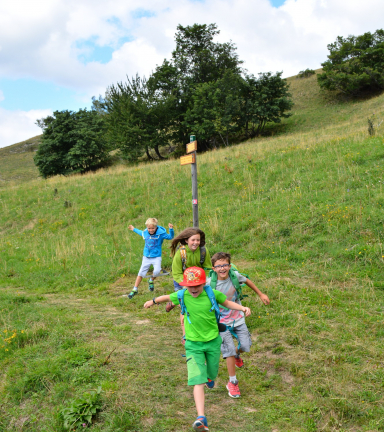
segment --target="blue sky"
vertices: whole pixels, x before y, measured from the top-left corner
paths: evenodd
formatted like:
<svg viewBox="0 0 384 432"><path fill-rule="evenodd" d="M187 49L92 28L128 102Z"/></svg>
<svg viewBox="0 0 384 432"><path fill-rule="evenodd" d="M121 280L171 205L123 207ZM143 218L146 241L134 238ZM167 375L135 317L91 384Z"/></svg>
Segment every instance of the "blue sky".
<svg viewBox="0 0 384 432"><path fill-rule="evenodd" d="M165 58L169 58L174 47L174 35L178 24L189 25L196 23L216 23L221 32L217 39L220 43L232 40L237 47L239 56L250 73L283 71L283 76L291 76L306 68L318 69L327 56L327 44L334 42L338 35L360 34L382 28L383 0L348 0L224 0L169 0L160 4L157 0L115 0L107 5L103 0L40 0L38 9L33 2L15 0L0 2L0 147L10 145L41 133L35 124L36 119L58 110L76 110L91 106L91 97L105 94L107 86L137 74L148 76Z"/></svg>

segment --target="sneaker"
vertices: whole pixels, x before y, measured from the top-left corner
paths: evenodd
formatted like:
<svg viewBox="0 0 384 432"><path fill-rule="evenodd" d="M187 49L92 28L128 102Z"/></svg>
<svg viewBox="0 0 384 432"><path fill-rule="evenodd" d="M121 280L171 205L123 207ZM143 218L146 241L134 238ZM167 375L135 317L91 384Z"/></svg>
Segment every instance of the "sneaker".
<svg viewBox="0 0 384 432"><path fill-rule="evenodd" d="M208 382L205 383L206 387L210 389L213 389L215 384L216 383L212 380L208 378Z"/></svg>
<svg viewBox="0 0 384 432"><path fill-rule="evenodd" d="M199 416L193 424L192 426L195 431L209 431L207 424L207 422L206 417L202 416Z"/></svg>
<svg viewBox="0 0 384 432"><path fill-rule="evenodd" d="M241 368L244 366L244 363L240 356L235 356L235 363L236 367Z"/></svg>
<svg viewBox="0 0 384 432"><path fill-rule="evenodd" d="M234 383L230 381L228 383L226 387L228 391L229 396L233 398L239 398L241 394L240 395L239 385L238 387L238 383L237 379Z"/></svg>
<svg viewBox="0 0 384 432"><path fill-rule="evenodd" d="M149 280L149 286L148 284L149 291L153 292L154 290L154 282L151 280Z"/></svg>
<svg viewBox="0 0 384 432"><path fill-rule="evenodd" d="M137 290L133 290L128 294L128 298L131 299L139 292Z"/></svg>
<svg viewBox="0 0 384 432"><path fill-rule="evenodd" d="M165 307L166 312L170 312L172 309L176 307L177 306L172 303L172 302L168 302L166 305L166 309Z"/></svg>

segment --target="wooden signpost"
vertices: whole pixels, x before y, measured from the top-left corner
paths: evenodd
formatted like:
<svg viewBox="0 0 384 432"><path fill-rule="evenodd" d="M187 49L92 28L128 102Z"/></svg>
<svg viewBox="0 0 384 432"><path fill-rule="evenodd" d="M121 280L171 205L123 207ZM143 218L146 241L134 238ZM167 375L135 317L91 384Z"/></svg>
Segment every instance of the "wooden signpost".
<svg viewBox="0 0 384 432"><path fill-rule="evenodd" d="M198 193L197 172L196 155L197 147L197 143L195 135L190 135L190 143L186 145L186 151L187 155L180 158L181 165L191 164L192 188L192 200L193 222L193 226L197 228L199 227L198 206Z"/></svg>

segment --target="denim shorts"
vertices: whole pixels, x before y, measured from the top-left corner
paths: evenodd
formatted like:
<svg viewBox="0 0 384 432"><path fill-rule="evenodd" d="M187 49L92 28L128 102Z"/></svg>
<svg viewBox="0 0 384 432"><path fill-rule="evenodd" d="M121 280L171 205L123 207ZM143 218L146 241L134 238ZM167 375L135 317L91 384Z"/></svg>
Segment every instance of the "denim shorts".
<svg viewBox="0 0 384 432"><path fill-rule="evenodd" d="M219 333L223 341L221 347L221 352L224 358L235 356L237 353L236 349L238 345L238 340L234 338L230 331L229 330ZM240 352L249 352L252 344L251 337L246 324L242 324L234 328L234 331L239 339L240 343Z"/></svg>

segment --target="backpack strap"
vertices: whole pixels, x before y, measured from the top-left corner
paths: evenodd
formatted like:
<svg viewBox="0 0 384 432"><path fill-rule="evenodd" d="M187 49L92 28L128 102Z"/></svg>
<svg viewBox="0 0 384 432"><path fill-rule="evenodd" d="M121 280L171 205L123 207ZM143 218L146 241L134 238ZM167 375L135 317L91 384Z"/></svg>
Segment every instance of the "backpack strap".
<svg viewBox="0 0 384 432"><path fill-rule="evenodd" d="M186 266L187 258L186 249L184 245L181 245L179 249L181 257L182 266L183 272L185 271L187 267Z"/></svg>
<svg viewBox="0 0 384 432"><path fill-rule="evenodd" d="M191 324L191 323L188 311L187 312L186 306L184 300L184 296L186 289L182 289L182 290L177 291L177 295L178 299L181 309L181 314L184 315L185 315L186 313L189 324Z"/></svg>
<svg viewBox="0 0 384 432"><path fill-rule="evenodd" d="M217 273L212 269L209 271L210 285L212 289L216 289L217 282L218 278Z"/></svg>
<svg viewBox="0 0 384 432"><path fill-rule="evenodd" d="M206 250L205 246L201 246L200 249L200 265L203 269L203 267L202 267L206 257Z"/></svg>
<svg viewBox="0 0 384 432"><path fill-rule="evenodd" d="M211 303L212 306L210 310L211 312L214 311L215 313L216 319L219 324L221 316L219 305L218 307L218 304L212 288L210 285L206 285L204 288L204 289L207 294L209 299L210 299Z"/></svg>

